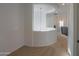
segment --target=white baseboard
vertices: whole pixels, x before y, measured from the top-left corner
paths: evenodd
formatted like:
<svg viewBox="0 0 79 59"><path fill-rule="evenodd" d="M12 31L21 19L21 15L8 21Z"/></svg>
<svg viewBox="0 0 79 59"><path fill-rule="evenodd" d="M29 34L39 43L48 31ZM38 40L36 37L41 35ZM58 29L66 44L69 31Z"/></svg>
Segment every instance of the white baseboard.
<svg viewBox="0 0 79 59"><path fill-rule="evenodd" d="M6 56L12 52L0 52L0 56Z"/></svg>
<svg viewBox="0 0 79 59"><path fill-rule="evenodd" d="M24 45L19 45L21 46L15 47L16 48L11 50L13 51L5 52L0 52L0 56L7 56L18 49Z"/></svg>

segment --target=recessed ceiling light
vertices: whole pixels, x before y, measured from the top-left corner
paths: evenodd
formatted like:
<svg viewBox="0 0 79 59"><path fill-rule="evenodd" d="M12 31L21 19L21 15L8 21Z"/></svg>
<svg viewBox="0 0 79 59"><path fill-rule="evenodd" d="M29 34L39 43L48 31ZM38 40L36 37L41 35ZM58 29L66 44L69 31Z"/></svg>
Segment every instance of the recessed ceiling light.
<svg viewBox="0 0 79 59"><path fill-rule="evenodd" d="M62 3L62 5L65 5L65 3Z"/></svg>

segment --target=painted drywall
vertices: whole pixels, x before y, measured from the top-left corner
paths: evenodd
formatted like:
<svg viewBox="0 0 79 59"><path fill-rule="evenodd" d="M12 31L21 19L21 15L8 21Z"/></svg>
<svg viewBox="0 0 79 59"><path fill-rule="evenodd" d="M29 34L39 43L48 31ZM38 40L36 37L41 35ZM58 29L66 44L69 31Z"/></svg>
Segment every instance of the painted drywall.
<svg viewBox="0 0 79 59"><path fill-rule="evenodd" d="M33 26L35 28L40 27L41 28L46 27L46 20L45 9L44 8L45 6L38 4L33 4L33 10L34 8L33 15L34 13L33 19L34 17L33 22L34 23Z"/></svg>
<svg viewBox="0 0 79 59"><path fill-rule="evenodd" d="M56 14L55 16L52 12L51 14L48 14L46 18L46 25L47 27L51 27L54 28L54 25L57 26Z"/></svg>
<svg viewBox="0 0 79 59"><path fill-rule="evenodd" d="M54 9L54 6L49 4L33 4L33 18L32 21L33 21L33 27L35 27L33 29L37 27L40 27L39 29L40 29L40 31L36 31L35 30L33 31L33 38L32 39L33 41L32 41L33 44L32 44L34 47L37 47L37 46L40 47L40 46L47 46L56 42L56 39L57 39L57 33L56 30L45 31L44 29L46 29L47 26L46 25L48 21L51 22L51 20L53 21L52 23L54 24L55 23L55 21L51 19L52 18L52 15L51 18L49 17L50 19L46 19L47 15L49 13L49 11ZM44 30L44 32L42 31L41 30ZM52 12L53 13L53 12ZM51 27L52 28L52 27ZM47 28L48 29L48 28ZM52 35L52 36L51 36Z"/></svg>
<svg viewBox="0 0 79 59"><path fill-rule="evenodd" d="M59 21L62 20L64 21L64 26L68 26L67 13L67 8L68 8L67 4L63 5L59 5L58 14L60 15L58 16L59 20L58 18Z"/></svg>
<svg viewBox="0 0 79 59"><path fill-rule="evenodd" d="M68 25L69 30L68 33L68 48L70 52L70 53L73 57L74 53L74 13L73 8L73 4L69 4L68 6L69 6L67 10L68 10L67 14L68 13L67 15L69 16L67 16L69 24Z"/></svg>
<svg viewBox="0 0 79 59"><path fill-rule="evenodd" d="M34 11L33 15L34 13L33 20L33 27L36 28L36 27L39 28L37 27L43 28L47 27L47 24L51 22L48 18L47 20L47 15L50 13L54 13L56 9L56 5L48 4L33 4L33 9L34 9L33 13Z"/></svg>
<svg viewBox="0 0 79 59"><path fill-rule="evenodd" d="M74 50L74 54L75 56L79 56L79 43L76 41L79 40L79 19L78 21L79 17L79 10L78 12L79 8L79 4L74 4L73 8L74 6L74 48L73 46Z"/></svg>
<svg viewBox="0 0 79 59"><path fill-rule="evenodd" d="M33 12L32 11L32 4L24 4L24 44L27 46L32 46L32 19L33 15L32 17Z"/></svg>
<svg viewBox="0 0 79 59"><path fill-rule="evenodd" d="M0 55L2 55L13 52L15 50L20 47L24 45L24 10L23 12L24 9L22 4L0 4Z"/></svg>
<svg viewBox="0 0 79 59"><path fill-rule="evenodd" d="M39 31L33 31L33 35L34 33L33 38L33 47L39 47L48 46L52 44L56 43L57 39L57 31L55 30L52 30L48 31L41 31L43 32Z"/></svg>

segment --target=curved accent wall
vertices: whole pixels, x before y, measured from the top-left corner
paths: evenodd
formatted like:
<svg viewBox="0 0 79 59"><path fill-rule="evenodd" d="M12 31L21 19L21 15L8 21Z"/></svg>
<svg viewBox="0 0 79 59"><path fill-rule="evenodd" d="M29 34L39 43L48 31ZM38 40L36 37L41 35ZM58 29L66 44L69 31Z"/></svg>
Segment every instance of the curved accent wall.
<svg viewBox="0 0 79 59"><path fill-rule="evenodd" d="M34 4L33 7L33 14L34 16L32 21L33 23L32 22L33 27L32 25L33 36L31 37L33 37L32 42L32 46L34 47L47 46L52 44L56 42L57 40L57 33L56 28L51 27L47 27L46 24L46 19L47 15L46 17L47 13L51 13L56 11L55 10L52 6L51 8L51 5L41 4ZM49 7L49 8L48 9L48 7Z"/></svg>
<svg viewBox="0 0 79 59"><path fill-rule="evenodd" d="M48 21L46 21L47 19L47 16L46 16L49 12L49 14L55 12L55 10L53 6L49 4L25 4L25 10L24 8L25 12L24 11L25 15L25 22L24 20L25 23L24 24L25 28L24 26L25 30L24 34L25 36L24 35L25 40L24 41L26 46L34 47L47 46L56 42L57 38L57 32L56 28L52 27L48 27L47 24ZM48 18L49 19L53 18L51 17L52 18ZM54 26L53 24L52 26Z"/></svg>
<svg viewBox="0 0 79 59"><path fill-rule="evenodd" d="M47 28L49 29L45 29L41 31L33 31L33 47L34 47L47 46L52 44L56 42L57 36L56 37L57 34L55 29Z"/></svg>

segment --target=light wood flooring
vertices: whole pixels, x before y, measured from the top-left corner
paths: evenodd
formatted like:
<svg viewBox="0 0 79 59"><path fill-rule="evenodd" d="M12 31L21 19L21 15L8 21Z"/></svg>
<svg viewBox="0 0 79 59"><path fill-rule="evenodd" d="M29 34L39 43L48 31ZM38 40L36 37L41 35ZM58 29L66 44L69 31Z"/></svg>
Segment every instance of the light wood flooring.
<svg viewBox="0 0 79 59"><path fill-rule="evenodd" d="M24 46L10 54L8 55L11 56L68 56L67 49L67 38L65 37L66 36L60 35L58 38L56 43L49 46L43 47L32 47Z"/></svg>

